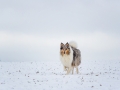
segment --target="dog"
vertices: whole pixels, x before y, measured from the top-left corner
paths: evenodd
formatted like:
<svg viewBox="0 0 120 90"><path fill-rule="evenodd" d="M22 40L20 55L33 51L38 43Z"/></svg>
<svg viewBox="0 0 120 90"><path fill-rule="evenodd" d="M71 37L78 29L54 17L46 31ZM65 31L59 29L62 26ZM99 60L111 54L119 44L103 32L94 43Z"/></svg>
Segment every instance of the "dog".
<svg viewBox="0 0 120 90"><path fill-rule="evenodd" d="M66 75L67 73L68 75L71 71L72 69L72 75L74 72L74 68L76 68L77 75L79 72L78 67L81 63L81 52L78 48L77 50L77 43L73 41L69 42L68 44L68 42L65 44L61 43L60 46L60 58L61 62L63 65L65 71L67 71Z"/></svg>

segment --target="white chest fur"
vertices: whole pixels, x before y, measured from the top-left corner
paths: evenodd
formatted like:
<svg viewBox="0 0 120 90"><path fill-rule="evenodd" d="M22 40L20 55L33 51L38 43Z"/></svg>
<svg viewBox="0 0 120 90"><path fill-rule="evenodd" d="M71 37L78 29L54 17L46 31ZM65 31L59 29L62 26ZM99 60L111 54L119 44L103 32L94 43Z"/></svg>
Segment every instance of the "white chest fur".
<svg viewBox="0 0 120 90"><path fill-rule="evenodd" d="M71 65L73 58L73 52L71 52L70 55L63 54L65 55L61 56L60 54L61 63L62 61L63 66L67 67L71 67Z"/></svg>

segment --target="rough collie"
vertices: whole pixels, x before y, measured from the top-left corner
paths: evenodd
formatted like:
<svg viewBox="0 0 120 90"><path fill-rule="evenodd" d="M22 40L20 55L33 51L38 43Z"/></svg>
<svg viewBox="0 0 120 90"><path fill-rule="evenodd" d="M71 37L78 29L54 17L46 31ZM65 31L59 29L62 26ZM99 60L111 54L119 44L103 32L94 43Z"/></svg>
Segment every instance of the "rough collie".
<svg viewBox="0 0 120 90"><path fill-rule="evenodd" d="M60 46L60 59L63 65L64 70L68 72L65 74L69 74L71 71L72 69L72 75L74 71L74 68L76 68L77 75L79 72L78 67L81 63L81 53L79 49L77 49L77 43L73 41L69 42L68 44L68 42L65 44L61 43Z"/></svg>

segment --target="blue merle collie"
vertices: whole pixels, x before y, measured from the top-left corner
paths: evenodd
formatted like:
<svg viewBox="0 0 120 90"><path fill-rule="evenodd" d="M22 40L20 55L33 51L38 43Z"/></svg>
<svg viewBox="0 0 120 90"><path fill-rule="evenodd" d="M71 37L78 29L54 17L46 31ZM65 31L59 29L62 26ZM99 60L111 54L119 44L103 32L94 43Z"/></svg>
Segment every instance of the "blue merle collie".
<svg viewBox="0 0 120 90"><path fill-rule="evenodd" d="M67 73L68 75L71 71L72 69L72 75L74 71L74 68L76 68L77 75L79 72L78 67L81 63L81 53L79 49L77 49L77 43L73 41L70 42L68 44L68 42L65 44L61 43L60 46L60 59L63 65L65 71L67 71L66 75Z"/></svg>

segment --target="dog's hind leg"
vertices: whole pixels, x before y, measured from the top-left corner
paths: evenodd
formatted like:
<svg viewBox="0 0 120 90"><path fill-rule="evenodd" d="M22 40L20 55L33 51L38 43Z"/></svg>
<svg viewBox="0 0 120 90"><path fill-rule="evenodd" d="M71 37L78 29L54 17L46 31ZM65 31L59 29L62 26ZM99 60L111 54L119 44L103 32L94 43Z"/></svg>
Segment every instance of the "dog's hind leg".
<svg viewBox="0 0 120 90"><path fill-rule="evenodd" d="M74 72L74 67L72 67L72 75Z"/></svg>
<svg viewBox="0 0 120 90"><path fill-rule="evenodd" d="M79 73L78 66L76 66L76 70L77 74Z"/></svg>

